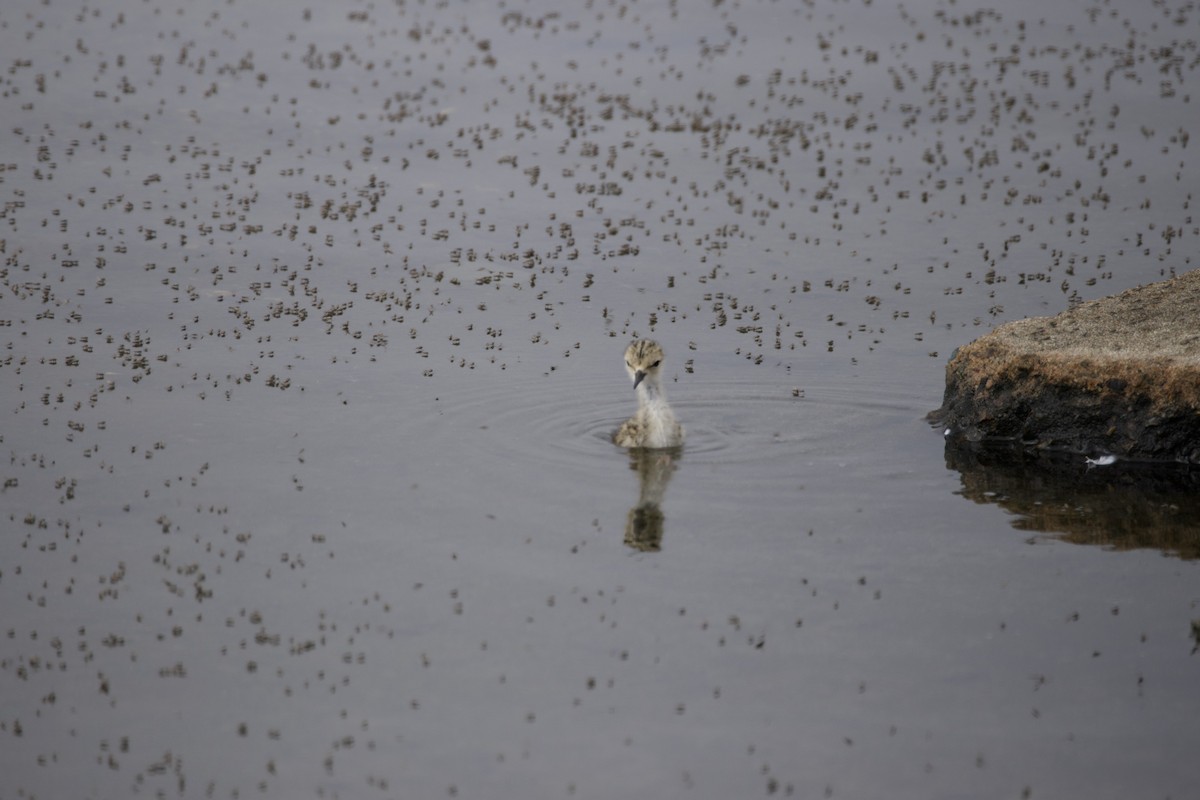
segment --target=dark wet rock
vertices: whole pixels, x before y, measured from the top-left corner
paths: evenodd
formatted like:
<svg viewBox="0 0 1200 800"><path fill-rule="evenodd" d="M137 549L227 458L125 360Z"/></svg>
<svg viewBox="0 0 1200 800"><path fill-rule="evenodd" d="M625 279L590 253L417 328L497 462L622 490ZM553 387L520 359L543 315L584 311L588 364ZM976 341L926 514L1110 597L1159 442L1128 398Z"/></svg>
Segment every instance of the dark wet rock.
<svg viewBox="0 0 1200 800"><path fill-rule="evenodd" d="M1196 270L1170 280L1134 288L1117 295L1085 303L1053 317L1030 318L1009 323L957 350L947 365L945 394L942 407L930 415L952 440L979 443L1017 443L1027 448L1062 450L1094 456L1108 454L1131 460L1200 462L1200 272Z"/></svg>

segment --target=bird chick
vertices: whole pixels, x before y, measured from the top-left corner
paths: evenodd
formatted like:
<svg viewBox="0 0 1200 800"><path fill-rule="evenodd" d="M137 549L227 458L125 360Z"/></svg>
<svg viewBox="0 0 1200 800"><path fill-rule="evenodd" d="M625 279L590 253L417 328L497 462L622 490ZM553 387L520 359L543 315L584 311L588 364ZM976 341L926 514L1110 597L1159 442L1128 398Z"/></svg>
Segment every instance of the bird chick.
<svg viewBox="0 0 1200 800"><path fill-rule="evenodd" d="M661 385L660 367L665 353L656 341L642 339L633 341L625 350L625 365L638 397L638 409L635 415L621 425L614 435L613 442L619 446L629 448L667 448L678 447L683 443L684 432L668 403Z"/></svg>

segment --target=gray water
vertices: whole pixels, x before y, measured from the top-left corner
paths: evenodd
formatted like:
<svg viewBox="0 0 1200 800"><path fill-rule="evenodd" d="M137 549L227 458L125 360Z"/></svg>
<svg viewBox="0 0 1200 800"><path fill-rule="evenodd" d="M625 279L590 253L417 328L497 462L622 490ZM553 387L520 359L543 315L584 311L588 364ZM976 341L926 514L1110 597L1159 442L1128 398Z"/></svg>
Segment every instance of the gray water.
<svg viewBox="0 0 1200 800"><path fill-rule="evenodd" d="M0 797L992 797L1185 798L1195 793L1200 725L1200 581L1194 476L950 452L923 416L941 402L944 363L955 348L1004 323L1193 269L1198 11L1189 3L905 3L439 2L293 4L281 1L68 3L8 2L0 13L0 254L0 478ZM662 341L667 394L689 433L683 452L648 458L616 449L607 438L636 405L619 356L633 336Z"/></svg>

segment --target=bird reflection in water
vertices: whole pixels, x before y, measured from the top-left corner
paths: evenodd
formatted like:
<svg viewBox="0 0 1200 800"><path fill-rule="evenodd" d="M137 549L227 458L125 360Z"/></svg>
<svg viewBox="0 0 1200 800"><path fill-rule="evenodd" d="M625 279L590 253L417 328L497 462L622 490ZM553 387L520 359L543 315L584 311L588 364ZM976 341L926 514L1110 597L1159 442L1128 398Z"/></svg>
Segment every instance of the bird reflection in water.
<svg viewBox="0 0 1200 800"><path fill-rule="evenodd" d="M624 543L634 549L645 552L661 551L665 519L661 506L663 496L682 454L682 447L663 449L652 449L640 448L629 450L629 468L637 473L639 481L639 493L637 502L627 513Z"/></svg>

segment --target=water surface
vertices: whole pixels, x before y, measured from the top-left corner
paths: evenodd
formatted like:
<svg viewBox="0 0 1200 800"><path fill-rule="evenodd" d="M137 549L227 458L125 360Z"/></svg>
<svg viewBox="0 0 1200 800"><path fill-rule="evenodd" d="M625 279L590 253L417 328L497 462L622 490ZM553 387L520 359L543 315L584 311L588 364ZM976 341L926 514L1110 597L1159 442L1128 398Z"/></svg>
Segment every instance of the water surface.
<svg viewBox="0 0 1200 800"><path fill-rule="evenodd" d="M1189 797L1200 713L1194 477L948 451L922 417L939 403L949 353L996 325L1193 269L1195 8L1131 1L1078 7L1019 1L990 9L949 3L514 3L145 3L14 3L0 11L0 196L0 445L0 608L0 796L643 797ZM664 343L667 392L690 437L669 459L630 456L607 438L636 405L619 357L637 335Z"/></svg>

